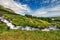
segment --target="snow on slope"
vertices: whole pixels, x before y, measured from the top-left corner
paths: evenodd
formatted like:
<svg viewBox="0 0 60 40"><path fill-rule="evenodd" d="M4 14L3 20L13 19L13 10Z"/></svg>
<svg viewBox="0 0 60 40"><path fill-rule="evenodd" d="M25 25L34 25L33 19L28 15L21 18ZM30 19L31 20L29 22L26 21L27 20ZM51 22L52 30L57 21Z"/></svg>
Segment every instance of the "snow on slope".
<svg viewBox="0 0 60 40"><path fill-rule="evenodd" d="M30 7L29 9L27 5L23 5L19 3L20 4L17 3L13 0L0 0L0 5L1 5L7 8L11 9L18 14L24 15L24 13L29 13L30 11Z"/></svg>

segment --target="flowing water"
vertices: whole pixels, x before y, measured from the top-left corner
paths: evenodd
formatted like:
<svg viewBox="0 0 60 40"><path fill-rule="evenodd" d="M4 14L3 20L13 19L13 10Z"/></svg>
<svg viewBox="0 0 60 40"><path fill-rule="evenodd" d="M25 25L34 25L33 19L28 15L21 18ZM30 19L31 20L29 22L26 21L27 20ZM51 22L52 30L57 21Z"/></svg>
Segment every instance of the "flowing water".
<svg viewBox="0 0 60 40"><path fill-rule="evenodd" d="M23 27L24 26L17 26L13 25L10 21L6 20L4 17L0 17L0 20L6 24L10 29L17 29L28 30L40 30L39 28L35 28L27 26ZM40 29L42 30L40 31L45 31L56 30L60 30L55 27L49 26L49 28Z"/></svg>

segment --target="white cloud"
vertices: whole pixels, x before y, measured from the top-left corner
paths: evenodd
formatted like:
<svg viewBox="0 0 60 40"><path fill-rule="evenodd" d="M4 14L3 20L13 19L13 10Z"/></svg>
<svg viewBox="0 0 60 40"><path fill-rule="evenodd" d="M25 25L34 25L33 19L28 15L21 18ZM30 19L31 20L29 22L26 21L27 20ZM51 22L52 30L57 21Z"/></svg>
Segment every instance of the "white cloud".
<svg viewBox="0 0 60 40"><path fill-rule="evenodd" d="M30 12L30 8L26 5L23 5L19 3L20 4L17 3L13 0L0 0L0 5L4 6L4 7L12 9L12 10L18 14L20 14L25 15L22 13L28 12L29 13Z"/></svg>
<svg viewBox="0 0 60 40"><path fill-rule="evenodd" d="M44 10L40 9L36 10L32 15L38 15L44 14L48 13Z"/></svg>
<svg viewBox="0 0 60 40"><path fill-rule="evenodd" d="M48 8L51 10L48 11L60 11L60 5L58 5L52 8Z"/></svg>
<svg viewBox="0 0 60 40"><path fill-rule="evenodd" d="M39 16L48 17L53 17L60 16L60 5L55 6L50 8L43 8L39 9L35 12L33 12L35 13L31 15L35 16Z"/></svg>
<svg viewBox="0 0 60 40"><path fill-rule="evenodd" d="M43 3L49 3L49 0L43 0Z"/></svg>
<svg viewBox="0 0 60 40"><path fill-rule="evenodd" d="M57 0L51 0L52 3L56 1L59 1Z"/></svg>
<svg viewBox="0 0 60 40"><path fill-rule="evenodd" d="M46 17L59 17L60 15L59 13L60 13L60 12L49 12L48 13L41 16Z"/></svg>

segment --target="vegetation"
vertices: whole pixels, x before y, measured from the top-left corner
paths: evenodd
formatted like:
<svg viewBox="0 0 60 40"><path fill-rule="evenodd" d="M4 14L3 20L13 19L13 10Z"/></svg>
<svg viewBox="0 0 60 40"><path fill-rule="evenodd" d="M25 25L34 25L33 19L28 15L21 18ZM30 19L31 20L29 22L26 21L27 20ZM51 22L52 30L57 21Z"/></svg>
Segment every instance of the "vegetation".
<svg viewBox="0 0 60 40"><path fill-rule="evenodd" d="M54 23L56 24L59 29L60 27L60 17L54 17L56 18L52 18L54 19L53 22Z"/></svg>
<svg viewBox="0 0 60 40"><path fill-rule="evenodd" d="M25 16L19 15L15 13L13 13L15 12L11 10L2 6L0 6L0 16L3 16L7 19L11 21L12 21L12 23L16 25L27 26L36 27L40 28L43 27L47 27L51 24L53 23L54 24L58 26L59 28L60 26L60 17L38 17L26 14ZM53 19L55 20L52 20Z"/></svg>
<svg viewBox="0 0 60 40"><path fill-rule="evenodd" d="M51 24L50 23L44 20L39 19L35 18L30 18L25 16L19 15L13 12L8 9L4 8L4 10L2 6L0 9L0 12L2 12L4 17L9 20L12 21L13 24L18 25L25 26L38 27L38 28L45 27L49 27L47 26Z"/></svg>
<svg viewBox="0 0 60 40"><path fill-rule="evenodd" d="M49 17L40 17L34 16L27 14L25 14L25 16L33 19L38 19L50 22L52 22L52 19Z"/></svg>
<svg viewBox="0 0 60 40"><path fill-rule="evenodd" d="M60 28L60 17L38 17L27 14L24 16L34 19L38 19L49 22L50 24L54 24L57 25L58 28Z"/></svg>
<svg viewBox="0 0 60 40"><path fill-rule="evenodd" d="M8 30L10 31L6 31L2 33L0 33L0 40L60 40L60 31L51 31L47 32L37 31L28 31L16 30Z"/></svg>
<svg viewBox="0 0 60 40"><path fill-rule="evenodd" d="M7 29L7 25L4 23L0 21L0 34L4 31L8 30Z"/></svg>

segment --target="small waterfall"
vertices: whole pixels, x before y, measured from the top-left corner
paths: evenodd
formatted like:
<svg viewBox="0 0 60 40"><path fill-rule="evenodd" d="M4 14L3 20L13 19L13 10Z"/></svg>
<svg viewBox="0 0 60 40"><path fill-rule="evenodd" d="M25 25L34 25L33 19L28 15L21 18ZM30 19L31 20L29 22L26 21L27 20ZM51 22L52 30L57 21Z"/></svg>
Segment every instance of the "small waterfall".
<svg viewBox="0 0 60 40"><path fill-rule="evenodd" d="M7 20L3 17L0 17L0 20L5 23L6 23L7 26L11 28L9 29L18 29L20 27L15 27L11 22Z"/></svg>
<svg viewBox="0 0 60 40"><path fill-rule="evenodd" d="M5 17L0 17L0 20L5 23L6 23L7 26L11 29L19 29L19 28L23 30L40 30L38 28L34 28L26 26L25 27L21 26L16 26L15 28L15 25L14 25L9 21L4 18Z"/></svg>

